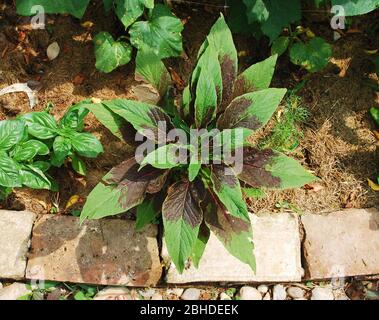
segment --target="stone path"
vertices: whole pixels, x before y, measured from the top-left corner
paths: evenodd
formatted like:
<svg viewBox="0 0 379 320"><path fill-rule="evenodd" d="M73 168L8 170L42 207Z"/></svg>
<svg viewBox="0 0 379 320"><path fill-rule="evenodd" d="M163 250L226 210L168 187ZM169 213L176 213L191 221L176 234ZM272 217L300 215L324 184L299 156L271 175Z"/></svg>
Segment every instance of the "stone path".
<svg viewBox="0 0 379 320"><path fill-rule="evenodd" d="M150 226L138 234L134 229L134 222L117 219L106 219L98 221L89 221L80 226L78 218L60 215L46 215L37 217L33 213L0 210L0 279L42 279L63 282L145 287L164 285L188 284L193 282L262 283L283 283L325 279L362 275L372 275L379 274L379 211L375 209L350 209L324 215L306 214L299 217L291 213L257 216L252 216L255 241L255 252L258 267L256 276L247 267L229 255L216 238L211 237L199 268L190 267L180 276L168 257L164 245L159 255L156 226ZM271 285L269 290L263 292L257 287L244 287L238 296L257 297L275 299L301 299L301 290L295 286L293 290L287 285L280 287ZM323 288L314 291L303 288L305 297L331 297L330 292ZM162 278L161 256L163 257L166 277ZM186 292L189 296L197 294L197 290Z"/></svg>

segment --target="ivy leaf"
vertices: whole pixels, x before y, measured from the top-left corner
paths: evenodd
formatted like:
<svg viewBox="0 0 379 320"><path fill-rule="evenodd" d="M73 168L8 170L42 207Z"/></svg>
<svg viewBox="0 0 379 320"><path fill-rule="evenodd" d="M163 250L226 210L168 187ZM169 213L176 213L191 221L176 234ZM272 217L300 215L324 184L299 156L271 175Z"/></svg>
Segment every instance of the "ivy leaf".
<svg viewBox="0 0 379 320"><path fill-rule="evenodd" d="M332 48L323 38L315 37L305 44L301 42L295 44L291 47L290 52L290 56L291 62L297 65L301 66L310 72L317 72L323 69L328 63L332 55Z"/></svg>
<svg viewBox="0 0 379 320"><path fill-rule="evenodd" d="M96 64L96 68L100 71L108 74L120 66L126 65L131 60L132 50L131 46L124 42L119 41L115 41L112 36L107 32L101 32L95 36L94 40L95 48Z"/></svg>
<svg viewBox="0 0 379 320"><path fill-rule="evenodd" d="M136 58L136 80L141 80L145 82L150 83L159 93L161 98L165 95L171 82L171 77L164 64L153 51L147 48L138 51Z"/></svg>
<svg viewBox="0 0 379 320"><path fill-rule="evenodd" d="M286 89L269 88L251 93L248 93L234 99L217 121L217 126L219 129L236 128L247 128L253 130L257 130L266 124L272 116L286 93Z"/></svg>
<svg viewBox="0 0 379 320"><path fill-rule="evenodd" d="M103 104L113 112L117 114L133 125L133 126L138 132L151 140L157 141L160 135L164 136L167 132L173 128L170 118L162 109L156 106L131 100L115 99L116 100L102 102Z"/></svg>
<svg viewBox="0 0 379 320"><path fill-rule="evenodd" d="M186 163L186 159L188 158L188 147L177 144L168 144L160 147L149 153L143 160L140 167L143 167L148 164L149 164L156 168L161 169L168 169L176 167L182 164L182 163Z"/></svg>
<svg viewBox="0 0 379 320"><path fill-rule="evenodd" d="M269 17L269 12L264 1L265 0L244 0L244 2L247 7L247 14L249 23L259 22L263 22L267 20Z"/></svg>
<svg viewBox="0 0 379 320"><path fill-rule="evenodd" d="M0 122L0 150L2 151L6 151L10 149L15 146L15 145L21 141L24 135L25 127L24 122L19 120L4 120Z"/></svg>
<svg viewBox="0 0 379 320"><path fill-rule="evenodd" d="M154 9L154 0L114 0L115 10L116 14L123 24L126 29L132 24L143 14L145 7L150 9Z"/></svg>
<svg viewBox="0 0 379 320"><path fill-rule="evenodd" d="M331 0L332 4L332 6L339 5L343 6L345 11L345 16L351 16L362 15L370 12L375 10L375 9L379 8L379 0Z"/></svg>
<svg viewBox="0 0 379 320"><path fill-rule="evenodd" d="M241 74L238 77L235 84L235 89L234 96L236 97L246 93L248 93L269 88L274 73L277 60L277 55L273 55L267 59L253 65L247 69Z"/></svg>
<svg viewBox="0 0 379 320"><path fill-rule="evenodd" d="M44 8L45 13L52 14L60 14L67 13L72 15L77 18L81 19L83 16L90 1L91 0L53 0L55 1L47 0L17 0L16 4L17 10L18 15L30 16L36 14L36 12L32 10L34 6L40 5Z"/></svg>
<svg viewBox="0 0 379 320"><path fill-rule="evenodd" d="M255 273L256 268L256 264L253 250L254 248L252 240L253 236L252 230L250 222L231 215L226 211L224 206L220 203L215 194L210 192L211 200L207 202L204 212L204 219L206 224L209 228L223 244L229 253L244 263L248 264Z"/></svg>
<svg viewBox="0 0 379 320"><path fill-rule="evenodd" d="M200 204L201 195L196 183L192 183L187 180L183 180L174 184L169 188L167 196L163 204L162 212L165 234L165 239L168 251L175 265L180 273L183 272L185 263L191 254L198 236L200 225L203 219L203 213Z"/></svg>
<svg viewBox="0 0 379 320"><path fill-rule="evenodd" d="M262 32L270 38L271 42L278 37L284 28L297 21L301 19L301 5L300 0L282 1L284 0L264 0L269 16L261 25Z"/></svg>
<svg viewBox="0 0 379 320"><path fill-rule="evenodd" d="M3 153L1 154L0 155L0 185L4 187L10 187L8 188L17 187L21 187L21 181L19 173L19 168L18 164L4 153Z"/></svg>
<svg viewBox="0 0 379 320"><path fill-rule="evenodd" d="M46 112L33 112L28 114L27 114L22 117L26 122L29 134L39 139L44 140L54 138L57 134L58 126L53 116L52 116Z"/></svg>
<svg viewBox="0 0 379 320"><path fill-rule="evenodd" d="M281 56L287 50L290 43L290 38L285 36L281 36L274 40L271 48L271 52L273 55L276 54L279 56Z"/></svg>
<svg viewBox="0 0 379 320"><path fill-rule="evenodd" d="M129 31L131 44L138 49L142 50L145 48L151 49L160 59L169 57L178 56L183 52L182 43L182 38L181 33L183 29L183 26L180 20L173 15L167 6L158 4L154 8L149 21L139 21L133 24Z"/></svg>
<svg viewBox="0 0 379 320"><path fill-rule="evenodd" d="M318 179L301 166L297 161L280 153L270 149L260 150L253 148L244 148L244 160L242 173L237 177L254 188L260 188L262 187L274 189L282 189L299 188L306 184Z"/></svg>
<svg viewBox="0 0 379 320"><path fill-rule="evenodd" d="M72 146L73 149L78 155L89 158L96 158L99 154L103 152L103 147L99 140L93 135L89 133L76 133L76 132L71 135L70 139Z"/></svg>
<svg viewBox="0 0 379 320"><path fill-rule="evenodd" d="M234 175L231 169L224 165L212 165L211 176L211 180L213 185L213 189L216 194L221 202L223 203L229 214L245 221L249 221L248 211L245 202L244 202L240 185L238 178Z"/></svg>

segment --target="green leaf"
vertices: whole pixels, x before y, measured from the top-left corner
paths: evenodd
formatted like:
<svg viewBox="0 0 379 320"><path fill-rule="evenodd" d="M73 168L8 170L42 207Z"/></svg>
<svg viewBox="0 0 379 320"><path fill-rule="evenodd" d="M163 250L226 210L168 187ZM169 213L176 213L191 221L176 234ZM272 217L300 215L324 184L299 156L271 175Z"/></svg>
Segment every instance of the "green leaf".
<svg viewBox="0 0 379 320"><path fill-rule="evenodd" d="M149 21L138 21L132 25L129 32L131 44L138 49L142 50L145 48L151 49L160 59L164 58L178 56L183 52L182 43L182 38L181 34L183 27L181 20L174 16L168 7L164 5L159 4L154 7Z"/></svg>
<svg viewBox="0 0 379 320"><path fill-rule="evenodd" d="M205 223L202 223L200 227L198 236L195 243L191 257L195 267L198 268L202 256L205 250L205 248L210 236L210 231L208 227L207 227Z"/></svg>
<svg viewBox="0 0 379 320"><path fill-rule="evenodd" d="M33 112L22 116L22 119L25 119L29 134L41 140L45 140L53 138L57 135L56 131L58 130L58 126L53 116L52 116L46 112Z"/></svg>
<svg viewBox="0 0 379 320"><path fill-rule="evenodd" d="M159 126L160 122L166 125L168 132L173 126L169 117L162 109L156 106L131 100L115 99L115 100L102 102L103 104L113 112L117 114L133 125L134 128L141 134L152 140L158 141L159 135L166 135L166 131L164 127Z"/></svg>
<svg viewBox="0 0 379 320"><path fill-rule="evenodd" d="M90 111L84 106L91 102L89 101L91 100L86 100L84 101L79 103L69 108L61 119L60 122L60 126L63 128L69 129L77 131L82 131L84 127L84 120L87 115Z"/></svg>
<svg viewBox="0 0 379 320"><path fill-rule="evenodd" d="M71 152L72 146L70 139L59 136L54 140L53 146L53 150L54 152L51 159L51 162L53 166L60 167Z"/></svg>
<svg viewBox="0 0 379 320"><path fill-rule="evenodd" d="M102 123L107 129L111 131L111 133L120 139L123 140L131 135L132 131L128 127L131 125L128 123L120 116L101 103L95 103L93 104L85 104L84 106L91 112L95 115L96 119ZM134 137L135 133L133 132L132 137L134 143Z"/></svg>
<svg viewBox="0 0 379 320"><path fill-rule="evenodd" d="M237 128L233 129L227 129L223 130L217 134L213 138L213 150L218 150L218 148L222 148L222 153L228 153L232 152L236 149L241 147L250 145L247 139L252 135L253 131L249 129L243 128Z"/></svg>
<svg viewBox="0 0 379 320"><path fill-rule="evenodd" d="M266 197L266 193L261 189L257 188L242 188L242 191L245 196L251 198L259 199L264 198Z"/></svg>
<svg viewBox="0 0 379 320"><path fill-rule="evenodd" d="M103 3L105 11L108 12L112 9L114 2L114 0L103 0Z"/></svg>
<svg viewBox="0 0 379 320"><path fill-rule="evenodd" d="M264 22L268 19L270 14L268 10L264 1L265 0L244 0L244 2L247 8L247 10L246 15L247 13L249 23L258 22Z"/></svg>
<svg viewBox="0 0 379 320"><path fill-rule="evenodd" d="M212 27L206 40L199 51L199 58L209 46L218 54L220 66L221 66L222 82L223 86L222 91L222 98L223 102L220 107L220 111L224 110L232 98L233 92L234 91L233 86L235 80L237 76L238 66L238 58L237 51L234 44L232 34L222 14L221 16Z"/></svg>
<svg viewBox="0 0 379 320"><path fill-rule="evenodd" d="M136 80L142 80L149 83L154 86L155 89L157 89L161 97L165 95L171 82L171 77L164 64L153 51L147 48L138 51L136 58Z"/></svg>
<svg viewBox="0 0 379 320"><path fill-rule="evenodd" d="M238 218L227 213L222 204L220 203L215 194L211 193L211 200L207 204L204 213L204 218L205 222L209 228L216 236L225 247L229 253L244 263L248 264L255 273L256 268L256 264L253 251L254 247L252 240L253 236L252 230L250 222Z"/></svg>
<svg viewBox="0 0 379 320"><path fill-rule="evenodd" d="M157 216L158 211L155 205L155 199L153 198L148 198L150 199L145 199L144 202L139 205L138 205L137 209L136 218L136 222L135 227L136 231L141 231L149 224L150 224L154 222Z"/></svg>
<svg viewBox="0 0 379 320"><path fill-rule="evenodd" d="M270 38L271 42L278 37L284 28L289 26L290 24L300 20L301 18L301 5L300 0L282 1L284 0L264 0L269 16L261 25L262 32Z"/></svg>
<svg viewBox="0 0 379 320"><path fill-rule="evenodd" d="M251 93L248 93L234 99L217 121L217 126L219 129L236 128L247 128L252 130L256 130L264 126L269 120L278 107L281 101L286 93L286 89L269 88Z"/></svg>
<svg viewBox="0 0 379 320"><path fill-rule="evenodd" d="M96 64L96 68L100 71L105 73L109 73L119 67L127 64L131 60L132 50L131 46L124 42L119 41L115 41L112 36L107 32L101 32L95 36L94 40L95 48Z"/></svg>
<svg viewBox="0 0 379 320"><path fill-rule="evenodd" d="M71 163L74 170L79 174L84 176L87 174L87 170L86 165L83 160L78 157L74 154L73 154L70 156L72 161Z"/></svg>
<svg viewBox="0 0 379 320"><path fill-rule="evenodd" d="M45 13L52 14L59 14L67 13L72 15L77 18L82 18L90 1L91 0L53 0L55 1L47 0L17 0L16 4L17 10L18 15L30 16L36 14L36 12L32 10L34 6L40 5L44 8Z"/></svg>
<svg viewBox="0 0 379 320"><path fill-rule="evenodd" d="M6 151L10 149L15 146L15 145L21 141L24 135L25 127L24 122L19 120L2 120L4 121L0 121L0 150L2 151Z"/></svg>
<svg viewBox="0 0 379 320"><path fill-rule="evenodd" d="M216 194L221 202L223 203L229 214L245 221L249 221L249 219L247 207L243 199L242 193L239 181L231 169L224 165L212 165L211 176L211 180L213 185L213 189Z"/></svg>
<svg viewBox="0 0 379 320"><path fill-rule="evenodd" d="M186 163L186 159L188 158L188 146L178 145L180 144L167 144L160 147L149 153L143 160L140 167L143 167L148 164L149 164L156 168L161 169L168 169L176 167L182 164Z"/></svg>
<svg viewBox="0 0 379 320"><path fill-rule="evenodd" d="M4 153L0 155L0 185L4 187L21 187L21 181L19 173L19 168L18 164Z"/></svg>
<svg viewBox="0 0 379 320"><path fill-rule="evenodd" d="M196 157L192 155L190 159L190 162L188 168L188 177L190 182L194 181L195 179L198 175L202 165L200 157Z"/></svg>
<svg viewBox="0 0 379 320"><path fill-rule="evenodd" d="M154 9L154 0L114 0L116 14L123 24L126 29L132 24L143 14L145 7L150 9Z"/></svg>
<svg viewBox="0 0 379 320"><path fill-rule="evenodd" d="M366 14L379 8L379 0L331 0L332 6L336 5L340 5L344 7L345 12L345 16L353 16Z"/></svg>
<svg viewBox="0 0 379 320"><path fill-rule="evenodd" d="M371 108L370 109L370 114L373 119L378 126L379 126L379 108L373 107Z"/></svg>
<svg viewBox="0 0 379 320"><path fill-rule="evenodd" d="M42 189L51 190L55 189L52 184L51 182L42 171L38 168L32 165L26 165L21 168L20 172L21 180L23 185L33 189Z"/></svg>
<svg viewBox="0 0 379 320"><path fill-rule="evenodd" d="M277 60L277 55L273 55L267 59L253 65L239 75L235 84L235 89L234 96L239 96L243 94L265 89L269 88L274 73Z"/></svg>
<svg viewBox="0 0 379 320"><path fill-rule="evenodd" d="M7 199L8 197L12 192L12 188L4 187L0 185L0 201L3 201Z"/></svg>
<svg viewBox="0 0 379 320"><path fill-rule="evenodd" d="M276 54L279 56L280 56L285 53L286 49L287 50L290 43L290 38L285 36L280 36L282 37L279 37L273 41L271 49L271 52L273 55Z"/></svg>
<svg viewBox="0 0 379 320"><path fill-rule="evenodd" d="M270 149L260 150L253 148L244 148L244 159L243 172L237 177L256 189L262 187L274 189L282 189L299 188L306 184L318 179L301 166L297 161L280 153Z"/></svg>
<svg viewBox="0 0 379 320"><path fill-rule="evenodd" d="M376 55L372 57L372 61L373 61L376 67L376 74L379 75L379 54Z"/></svg>
<svg viewBox="0 0 379 320"><path fill-rule="evenodd" d="M199 231L200 225L203 219L203 213L200 204L201 195L195 183L191 183L187 179L174 184L169 188L167 196L163 204L162 212L165 234L165 240L169 254L179 272L182 273L186 261L192 253Z"/></svg>
<svg viewBox="0 0 379 320"><path fill-rule="evenodd" d="M35 161L37 162L33 162L33 166L38 168L39 169L43 172L44 172L44 173L50 169L51 165L49 162L45 161Z"/></svg>
<svg viewBox="0 0 379 320"><path fill-rule="evenodd" d="M113 168L93 190L88 197L81 214L81 221L88 219L97 219L122 213L140 204L144 199L147 191L154 186L154 189L159 189L160 186L157 187L157 181L162 174L162 171L148 166L138 172L139 165L133 157L123 162L119 165Z"/></svg>
<svg viewBox="0 0 379 320"><path fill-rule="evenodd" d="M332 49L331 45L327 43L324 39L317 37L311 39L308 43L301 43L303 42L295 43L290 49L290 56L291 62L304 68L311 73L320 71L325 68L329 61L332 55Z"/></svg>
<svg viewBox="0 0 379 320"><path fill-rule="evenodd" d="M96 158L99 154L103 152L103 147L99 140L93 135L89 133L74 133L70 138L73 150L79 155L84 157L91 158Z"/></svg>
<svg viewBox="0 0 379 320"><path fill-rule="evenodd" d="M29 140L19 145L15 148L15 152L13 155L13 159L19 162L32 160L36 155L46 155L50 153L50 151L47 145L40 141L36 140Z"/></svg>

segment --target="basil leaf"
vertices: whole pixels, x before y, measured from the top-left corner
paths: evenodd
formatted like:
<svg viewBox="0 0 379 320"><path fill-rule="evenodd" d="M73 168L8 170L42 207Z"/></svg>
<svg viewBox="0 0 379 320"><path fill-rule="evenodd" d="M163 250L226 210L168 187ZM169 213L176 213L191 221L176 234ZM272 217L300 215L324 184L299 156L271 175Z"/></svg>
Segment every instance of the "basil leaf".
<svg viewBox="0 0 379 320"><path fill-rule="evenodd" d="M33 112L23 116L22 119L25 119L29 134L39 139L44 140L53 138L57 135L56 131L58 130L58 126L55 120L51 115L46 112Z"/></svg>
<svg viewBox="0 0 379 320"><path fill-rule="evenodd" d="M73 150L79 155L84 157L91 158L96 158L98 155L104 151L102 146L99 140L93 135L89 133L74 133L70 138L72 145Z"/></svg>

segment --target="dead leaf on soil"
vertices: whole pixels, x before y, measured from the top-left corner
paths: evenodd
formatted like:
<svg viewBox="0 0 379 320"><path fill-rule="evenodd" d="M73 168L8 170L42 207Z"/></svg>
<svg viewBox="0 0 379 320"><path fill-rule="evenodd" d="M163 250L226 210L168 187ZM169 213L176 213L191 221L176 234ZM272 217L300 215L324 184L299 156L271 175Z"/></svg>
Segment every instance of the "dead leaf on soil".
<svg viewBox="0 0 379 320"><path fill-rule="evenodd" d="M379 191L379 185L372 181L373 180L367 179L368 181L369 186L372 190L377 191Z"/></svg>

